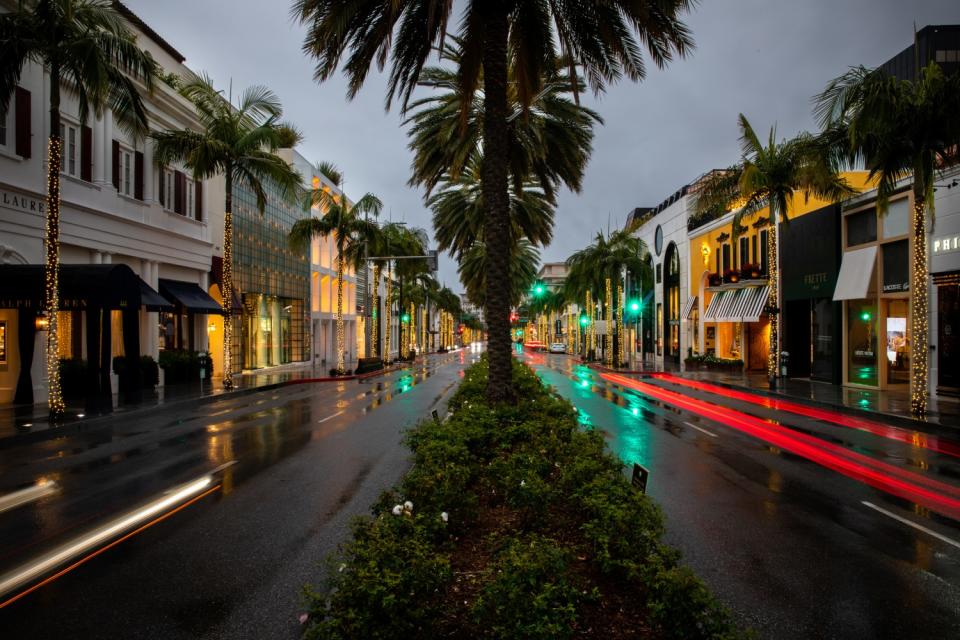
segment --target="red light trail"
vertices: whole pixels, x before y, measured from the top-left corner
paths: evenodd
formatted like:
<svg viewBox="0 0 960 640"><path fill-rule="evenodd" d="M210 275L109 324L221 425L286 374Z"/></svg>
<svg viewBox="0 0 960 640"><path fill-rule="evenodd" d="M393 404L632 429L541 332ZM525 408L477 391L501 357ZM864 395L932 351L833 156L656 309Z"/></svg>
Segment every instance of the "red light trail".
<svg viewBox="0 0 960 640"><path fill-rule="evenodd" d="M601 378L710 419L759 439L783 450L802 457L877 489L918 504L954 519L960 520L960 488L900 468L784 427L766 422L735 410L690 398L681 394L619 375L602 373Z"/></svg>
<svg viewBox="0 0 960 640"><path fill-rule="evenodd" d="M650 377L666 380L671 383L716 394L772 409L785 411L861 431L867 432L877 436L960 458L960 444L929 435L894 427L877 422L789 401L766 397L725 387L678 377L670 373L650 373Z"/></svg>

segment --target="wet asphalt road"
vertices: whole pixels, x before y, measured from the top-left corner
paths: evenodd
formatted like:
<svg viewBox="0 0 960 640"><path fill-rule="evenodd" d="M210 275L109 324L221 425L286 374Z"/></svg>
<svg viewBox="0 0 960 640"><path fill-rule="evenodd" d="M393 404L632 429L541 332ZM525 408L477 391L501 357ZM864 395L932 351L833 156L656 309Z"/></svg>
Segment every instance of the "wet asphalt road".
<svg viewBox="0 0 960 640"><path fill-rule="evenodd" d="M464 351L428 357L426 364L363 381L297 385L219 400L187 409L181 405L120 417L89 433L0 450L0 495L43 477L58 483L57 494L0 514L0 576L26 561L168 491L232 461L237 463L212 476L217 489L0 611L0 638L164 638L297 638L300 632L298 614L304 610L297 595L304 584L322 582L321 559L347 537L350 518L366 512L379 493L394 484L409 466L408 452L400 445L403 431L436 407L441 413L464 368L479 355Z"/></svg>
<svg viewBox="0 0 960 640"><path fill-rule="evenodd" d="M753 628L764 638L959 638L960 629L960 522L937 514L780 449L723 424L666 404L620 385L611 384L567 356L535 355L522 357L549 384L578 407L583 424L603 431L610 447L627 463L639 462L650 470L648 492L661 504L666 517L668 542L683 551L684 559L732 610L740 623ZM903 443L659 381L644 380L666 389L767 419L909 471L960 486L960 459ZM929 529L919 531L894 517ZM864 500L888 513L864 506Z"/></svg>

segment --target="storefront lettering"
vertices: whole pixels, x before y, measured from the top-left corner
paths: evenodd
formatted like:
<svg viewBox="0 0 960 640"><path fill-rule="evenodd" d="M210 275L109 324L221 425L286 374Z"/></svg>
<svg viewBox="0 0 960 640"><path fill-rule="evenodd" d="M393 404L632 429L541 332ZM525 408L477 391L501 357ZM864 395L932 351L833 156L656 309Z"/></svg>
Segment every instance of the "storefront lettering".
<svg viewBox="0 0 960 640"><path fill-rule="evenodd" d="M803 283L813 290L819 290L820 286L827 282L828 275L825 271L820 273L803 275Z"/></svg>
<svg viewBox="0 0 960 640"><path fill-rule="evenodd" d="M956 235L946 236L940 238L934 239L933 246L933 254L940 254L960 250L960 234Z"/></svg>
<svg viewBox="0 0 960 640"><path fill-rule="evenodd" d="M21 210L27 212L33 212L43 214L45 207L45 200L32 198L11 192L4 191L0 193L0 201L4 206Z"/></svg>

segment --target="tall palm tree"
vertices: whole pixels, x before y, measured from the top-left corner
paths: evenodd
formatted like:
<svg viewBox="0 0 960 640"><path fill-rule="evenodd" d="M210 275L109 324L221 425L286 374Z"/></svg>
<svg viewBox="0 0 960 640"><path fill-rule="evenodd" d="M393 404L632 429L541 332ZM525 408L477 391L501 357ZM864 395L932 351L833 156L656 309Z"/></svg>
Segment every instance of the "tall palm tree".
<svg viewBox="0 0 960 640"><path fill-rule="evenodd" d="M632 279L642 279L647 269L646 258L648 250L643 240L632 234L632 229L621 229L608 234L599 231L591 244L570 256L567 260L568 273L565 281L564 296L569 299L581 300L588 292L593 299L606 299L607 310L605 316L607 323L607 335L612 335L611 327L612 315L616 308L618 317L622 314L623 302L619 293L622 289L622 277L628 273ZM615 351L611 340L610 349L607 353L609 359ZM617 296L613 297L615 291Z"/></svg>
<svg viewBox="0 0 960 640"><path fill-rule="evenodd" d="M960 156L960 74L945 75L937 64L932 63L918 72L916 81L898 79L879 70L856 67L830 82L824 91L815 98L815 110L823 130L821 139L832 152L833 159L852 165L863 163L878 186L878 212L886 213L889 199L903 179L911 179L913 202L910 239L914 258L911 270L911 411L919 416L926 412L928 380L928 278L926 220L934 214L933 191L936 171L957 164Z"/></svg>
<svg viewBox="0 0 960 640"><path fill-rule="evenodd" d="M48 405L51 415L59 417L65 410L60 387L57 315L59 308L59 226L60 194L59 175L62 169L63 140L60 135L62 89L78 98L80 119L86 123L91 110L99 117L108 106L114 114L120 127L137 139L147 135L147 117L137 82L150 92L158 68L152 57L137 46L135 37L113 3L105 0L28 0L18 3L17 10L0 15L0 113L6 113L26 63L32 61L43 65L49 74L49 123L47 154L47 201L45 227L45 279L44 308L48 318L46 357L48 381Z"/></svg>
<svg viewBox="0 0 960 640"><path fill-rule="evenodd" d="M782 320L779 301L778 228L789 221L790 206L796 196L802 194L805 199L811 195L830 201L836 201L857 192L831 166L820 144L809 134L803 133L791 139L778 141L775 127L771 127L766 145L762 143L744 114L739 114L738 121L740 130L741 162L725 170L712 173L698 187L696 206L699 212L734 210L733 229L733 243L744 219L754 217L766 207L769 211L769 224L773 230L768 235L768 296L767 310L770 323L768 362L768 377L771 387L775 386L779 363L779 340Z"/></svg>
<svg viewBox="0 0 960 640"><path fill-rule="evenodd" d="M513 401L509 312L511 296L509 165L501 160L511 157L509 83L508 68L514 68L513 87L519 103L526 111L543 88L545 71L557 68L557 60L567 57L583 70L588 83L596 93L624 75L635 81L645 76L644 45L656 66L664 66L675 54L684 55L692 45L690 34L679 16L691 6L691 0L662 0L653 5L626 0L574 4L560 0L469 0L463 10L459 33L463 49L458 66L458 84L465 110L482 85L483 109L482 135L484 154L498 161L483 163L482 182L485 208L484 241L488 249L486 315L489 331L489 372L487 395L492 402ZM444 46L455 4L449 0L295 0L293 13L308 26L304 49L317 59L315 79L323 81L335 74L345 53L350 51L344 67L349 78L348 96L356 96L374 62L381 68L391 61L387 93L387 108L398 95L406 107L427 60L435 48Z"/></svg>
<svg viewBox="0 0 960 640"><path fill-rule="evenodd" d="M336 311L337 371L340 376L346 374L343 313L343 280L346 267L351 266L356 270L365 267L363 252L364 246L372 240L378 231L375 223L369 220L369 216L378 217L382 209L382 203L378 197L368 192L355 203L351 204L345 194L339 196L328 189L319 186L312 189L307 195L305 202L307 209L318 208L322 213L322 217L310 217L297 221L290 230L289 241L292 247L298 250L305 250L313 239L332 235L337 249L337 294ZM315 171L333 184L342 194L343 175L332 163L321 162L316 165Z"/></svg>
<svg viewBox="0 0 960 640"><path fill-rule="evenodd" d="M526 239L519 239L508 258L507 270L509 287L508 292L508 301L511 307L519 305L535 279L540 262L540 254L534 245ZM458 274L471 302L481 307L486 306L489 289L487 282L489 275L488 260L493 259L488 256L486 243L477 241L461 254L458 266Z"/></svg>
<svg viewBox="0 0 960 640"><path fill-rule="evenodd" d="M201 131L185 130L155 132L151 134L155 144L154 160L160 166L180 161L190 170L197 181L223 174L225 182L222 306L224 318L223 359L223 385L225 389L233 388L232 371L232 304L233 288L232 265L232 208L234 186L245 186L255 194L259 212L264 213L267 202L265 183L273 184L281 197L290 202L296 201L301 186L301 175L275 153L282 145L294 141L293 129L281 121L282 108L275 94L264 86L251 86L243 92L236 106L230 104L213 86L210 78L204 75L187 82L179 92L193 103L200 121Z"/></svg>

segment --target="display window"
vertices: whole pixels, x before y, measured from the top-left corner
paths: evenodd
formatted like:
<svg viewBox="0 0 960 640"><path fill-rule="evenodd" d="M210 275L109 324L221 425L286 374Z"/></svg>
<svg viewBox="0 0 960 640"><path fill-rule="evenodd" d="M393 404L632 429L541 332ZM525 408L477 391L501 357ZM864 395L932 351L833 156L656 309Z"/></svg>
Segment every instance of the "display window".
<svg viewBox="0 0 960 640"><path fill-rule="evenodd" d="M860 385L877 386L879 380L877 350L877 310L875 300L852 300L847 302L847 346L848 368L848 382Z"/></svg>

